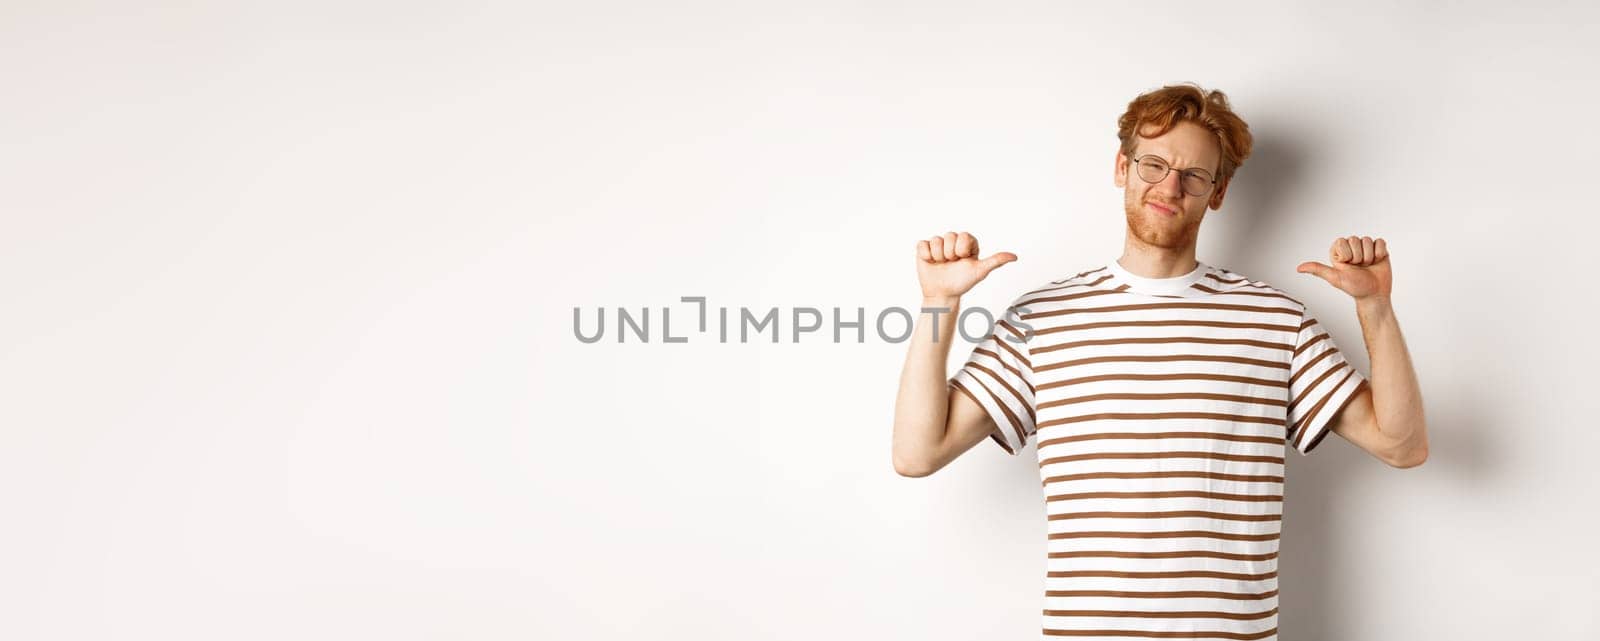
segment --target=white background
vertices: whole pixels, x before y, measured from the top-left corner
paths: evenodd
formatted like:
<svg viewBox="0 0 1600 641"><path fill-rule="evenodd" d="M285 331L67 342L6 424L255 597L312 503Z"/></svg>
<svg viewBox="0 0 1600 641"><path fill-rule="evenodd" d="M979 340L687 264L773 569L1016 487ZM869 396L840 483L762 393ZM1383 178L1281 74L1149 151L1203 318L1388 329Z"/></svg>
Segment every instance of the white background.
<svg viewBox="0 0 1600 641"><path fill-rule="evenodd" d="M1425 390L1432 456L1420 469L1391 469L1335 436L1290 464L1281 571L1284 639L1570 639L1595 630L1596 418L1594 263L1597 169L1595 4L1526 2L1416 5L1135 3L571 3L321 2L228 4L7 1L0 11L0 625L0 639L1027 639L1039 635L1045 514L1032 447L1013 459L987 441L927 479L897 477L889 460L893 399L905 346L878 339L832 344L830 326L791 342L791 309L915 306L914 241L951 229L1021 256L975 289L967 304L999 308L1024 289L1116 259L1124 242L1120 192L1111 184L1116 117L1138 92L1187 79L1228 92L1258 139L1225 204L1203 224L1199 259L1275 284L1307 302L1364 374L1371 371L1349 298L1294 266L1321 259L1336 235L1385 237L1393 254L1395 307ZM739 344L696 332L685 296L706 296L711 307L780 308L782 341ZM651 343L576 340L572 309L651 308ZM660 307L688 343L661 343Z"/></svg>

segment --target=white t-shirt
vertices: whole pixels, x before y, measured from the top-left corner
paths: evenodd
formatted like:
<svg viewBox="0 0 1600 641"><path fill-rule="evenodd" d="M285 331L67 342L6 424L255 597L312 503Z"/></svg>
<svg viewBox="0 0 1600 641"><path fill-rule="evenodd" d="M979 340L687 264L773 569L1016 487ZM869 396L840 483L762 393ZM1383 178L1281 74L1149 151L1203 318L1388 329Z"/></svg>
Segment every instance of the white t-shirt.
<svg viewBox="0 0 1600 641"><path fill-rule="evenodd" d="M1019 297L948 384L983 406L998 426L991 438L1009 454L1017 454L1035 439L1047 511L1048 549L1042 639L1212 638L1277 639L1277 555L1281 525L1285 444L1306 455L1325 437L1333 419L1366 383L1302 303L1268 284L1201 262L1190 274L1161 280L1135 276L1114 260L1105 266L1041 286Z"/></svg>

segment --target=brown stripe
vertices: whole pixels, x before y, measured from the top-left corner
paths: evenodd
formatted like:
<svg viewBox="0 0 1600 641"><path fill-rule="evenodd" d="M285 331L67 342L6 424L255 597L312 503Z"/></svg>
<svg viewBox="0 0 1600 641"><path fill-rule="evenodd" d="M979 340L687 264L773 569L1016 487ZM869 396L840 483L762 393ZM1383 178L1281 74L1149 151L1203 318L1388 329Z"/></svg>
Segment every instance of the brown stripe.
<svg viewBox="0 0 1600 641"><path fill-rule="evenodd" d="M1033 385L1023 373L1000 357L999 353L979 347L974 349L974 352L988 356L998 362L1009 371L1029 389L1031 394L1036 395L1037 391Z"/></svg>
<svg viewBox="0 0 1600 641"><path fill-rule="evenodd" d="M1195 309L1250 312L1265 314L1282 314L1299 316L1301 312L1293 309L1271 306L1256 306L1237 304L1202 302L1173 302L1169 303L1148 303L1117 305L1101 307L1073 308L1023 314L1019 317L1025 320L1071 314L1120 312L1125 311L1142 311L1164 309Z"/></svg>
<svg viewBox="0 0 1600 641"><path fill-rule="evenodd" d="M1270 290L1275 289L1271 286L1267 284L1261 283L1250 283L1245 283L1240 286L1253 288Z"/></svg>
<svg viewBox="0 0 1600 641"><path fill-rule="evenodd" d="M1179 431L1146 433L1134 432L1109 432L1082 434L1048 439L1039 441L1040 448L1052 445L1093 440L1114 439L1153 440L1166 439L1206 439L1236 442L1247 442L1274 445L1282 443L1282 438L1263 435L1251 435L1215 432Z"/></svg>
<svg viewBox="0 0 1600 641"><path fill-rule="evenodd" d="M1235 363L1275 369L1289 369L1291 363L1224 355L1184 354L1173 355L1118 355L1094 357L1066 361L1033 367L1033 371L1040 372L1074 366L1108 362L1169 362L1190 361Z"/></svg>
<svg viewBox="0 0 1600 641"><path fill-rule="evenodd" d="M1018 297L1018 302L1010 307L1027 307L1033 300L1028 298L1040 294L1054 293L1052 291L1066 291L1073 288L1083 288L1087 291L1109 279L1111 277L1102 277L1089 283L1068 283L1072 279L1051 281L1050 285L1062 285L1057 288L1040 288Z"/></svg>
<svg viewBox="0 0 1600 641"><path fill-rule="evenodd" d="M1196 412L1169 412L1165 413L1100 413L1054 419L1042 422L1036 422L1036 429L1079 422L1099 420L1149 420L1172 419L1202 419L1282 425L1282 418L1250 416L1220 413Z"/></svg>
<svg viewBox="0 0 1600 641"><path fill-rule="evenodd" d="M1255 282L1249 282L1248 278L1233 273L1232 276L1238 276L1237 279L1230 280L1209 274L1206 275L1221 285L1236 285L1243 287L1276 291L1281 291L1265 283ZM1285 295L1290 300L1295 300L1296 304L1299 305L1299 301Z"/></svg>
<svg viewBox="0 0 1600 641"><path fill-rule="evenodd" d="M1095 452L1041 459L1040 466L1083 460L1127 460L1150 459L1188 458L1279 464L1283 464L1284 458L1280 456L1246 455L1199 451L1163 451L1159 452Z"/></svg>
<svg viewBox="0 0 1600 641"><path fill-rule="evenodd" d="M1318 383L1335 372L1342 371L1349 368L1349 371L1344 372L1344 377L1330 387L1327 392L1308 411L1291 425L1289 432L1291 437L1302 427L1308 424L1317 414L1318 409L1322 409L1323 404L1327 403L1337 393L1339 393L1339 389L1350 377L1355 376L1355 366L1346 362L1337 368L1329 369L1310 384L1310 388L1306 388L1309 393L1311 388L1316 388ZM1349 403L1349 398L1346 398L1346 403ZM1355 392L1350 392L1353 396ZM1301 396L1305 396L1303 392Z"/></svg>
<svg viewBox="0 0 1600 641"><path fill-rule="evenodd" d="M1026 344L1029 338L1005 319L996 320L995 326L1005 329L1019 340ZM1009 347L1008 343L1011 342L1004 339L996 339L998 344ZM1019 353L1017 357L1026 363L1028 359L1022 358ZM1011 351L1015 354L1017 353L1013 348Z"/></svg>
<svg viewBox="0 0 1600 641"><path fill-rule="evenodd" d="M1284 463L1283 456L1237 454L1203 451L1184 450L1178 451L1132 452L1096 452L1052 457L1041 460L1041 465L1049 465L1082 460L1134 460L1188 458L1198 458L1202 459L1276 464L1280 465Z"/></svg>
<svg viewBox="0 0 1600 641"><path fill-rule="evenodd" d="M1024 306L1041 303L1050 302L1058 302L1096 296L1109 295L1114 295L1116 292L1112 290L1095 290L1091 289L1086 291L1029 299L1018 303L1018 306Z"/></svg>
<svg viewBox="0 0 1600 641"><path fill-rule="evenodd" d="M1103 597L1171 599L1178 598L1211 598L1237 600L1265 600L1278 595L1277 589L1259 593L1242 593L1207 591L1148 591L1078 590L1046 590L1046 597Z"/></svg>
<svg viewBox="0 0 1600 641"><path fill-rule="evenodd" d="M1245 345L1277 350L1292 351L1294 346L1290 343L1282 343L1245 339L1237 339L1194 337L1124 337L1070 342L1030 349L1030 355L1059 350L1099 345L1161 344L1178 343L1190 343L1236 345Z"/></svg>
<svg viewBox="0 0 1600 641"><path fill-rule="evenodd" d="M1105 400L1161 400L1202 399L1283 407L1287 407L1287 400L1280 398L1269 398L1202 392L1174 392L1170 393L1106 393L1066 398L1038 404L1036 409L1041 409L1078 403Z"/></svg>
<svg viewBox="0 0 1600 641"><path fill-rule="evenodd" d="M1206 550L1191 550L1164 552L1140 552L1097 550L1087 550L1083 551L1053 552L1048 554L1048 558L1211 558L1245 561L1265 561L1278 558L1278 551L1260 554L1246 554L1230 553Z"/></svg>
<svg viewBox="0 0 1600 641"><path fill-rule="evenodd" d="M1232 290L1220 290L1211 288L1199 283L1195 283L1190 287L1204 292L1213 294L1230 295L1249 295L1265 297L1276 298L1292 302L1298 305L1298 301L1289 296L1277 291L1240 291L1236 289Z"/></svg>
<svg viewBox="0 0 1600 641"><path fill-rule="evenodd" d="M1195 320L1136 320L1132 321L1107 321L1058 326L1045 328L1035 328L1034 336L1070 331L1122 327L1208 327L1238 329L1258 329L1298 333L1301 328L1291 325L1281 325L1261 323L1249 323L1229 321Z"/></svg>
<svg viewBox="0 0 1600 641"><path fill-rule="evenodd" d="M1325 332L1319 334L1293 350L1293 354L1296 358L1307 349L1319 342L1329 339L1329 335Z"/></svg>
<svg viewBox="0 0 1600 641"><path fill-rule="evenodd" d="M983 372L991 377L1000 385L1012 394L1018 403L1028 414L1030 418L1030 423L1036 423L1037 421L1032 404L1015 388L1003 377L987 367L974 361L968 361L967 366L973 369Z"/></svg>
<svg viewBox="0 0 1600 641"><path fill-rule="evenodd" d="M1020 353L1014 346L1010 345L1008 341L1001 339L996 339L995 344L1004 349L1026 367L1031 368L1031 360Z"/></svg>
<svg viewBox="0 0 1600 641"><path fill-rule="evenodd" d="M1338 415L1364 389L1368 387L1368 379L1363 379L1356 388L1334 411L1333 418L1330 419L1330 424L1337 420ZM1330 427L1319 432L1302 452L1309 454L1326 435L1334 430Z"/></svg>
<svg viewBox="0 0 1600 641"><path fill-rule="evenodd" d="M1194 570L1138 572L1107 570L1072 570L1068 571L1048 571L1047 578L1090 578L1094 577L1115 578L1146 579L1177 578L1215 578L1248 581L1262 581L1277 578L1278 572L1274 571L1256 574L1235 573L1209 570Z"/></svg>
<svg viewBox="0 0 1600 641"><path fill-rule="evenodd" d="M1330 349L1322 352L1305 363L1296 368L1293 374L1289 379L1290 386L1293 387L1296 380L1313 369L1315 365L1323 359L1328 358L1337 353L1335 350Z"/></svg>
<svg viewBox="0 0 1600 641"><path fill-rule="evenodd" d="M1070 281L1080 279L1096 272L1105 271L1107 267L1102 267L1096 269L1078 273L1077 275L1056 281L1051 281L1052 284L1058 284L1067 283ZM1102 282L1110 278L1109 274L1102 276L1093 282L1086 284L1093 285Z"/></svg>
<svg viewBox="0 0 1600 641"><path fill-rule="evenodd" d="M1026 443L1026 438L1019 419L1015 415L999 398L985 388L985 390L1000 408L1018 437L1018 445ZM984 406L977 398L973 392L957 379L953 378L949 380L958 387L977 403L982 407ZM1007 447L1007 452L1012 452L1011 448Z"/></svg>
<svg viewBox="0 0 1600 641"><path fill-rule="evenodd" d="M1257 633L1236 633L1216 631L1167 631L1163 632L1134 630L1099 629L1091 630L1061 630L1045 628L1041 634L1053 636L1126 636L1160 638L1210 638L1217 637L1247 641L1251 641L1271 637L1277 634L1278 628L1274 626L1272 629Z"/></svg>
<svg viewBox="0 0 1600 641"><path fill-rule="evenodd" d="M1176 510L1174 511L1139 512L1099 511L1075 512L1051 514L1047 516L1047 520L1068 520L1082 518L1155 519L1162 518L1206 518L1233 521L1256 522L1268 522L1281 521L1282 514L1244 514L1198 510Z"/></svg>
<svg viewBox="0 0 1600 641"><path fill-rule="evenodd" d="M1208 373L1139 374L1127 373L1112 373L1067 379L1038 385L1036 389L1042 390L1084 383L1113 380L1171 381L1188 380L1206 380L1243 383L1264 386L1288 388L1287 381Z"/></svg>
<svg viewBox="0 0 1600 641"><path fill-rule="evenodd" d="M1317 415L1331 398L1336 395L1338 390L1355 374L1355 369L1346 365L1347 372L1344 377L1331 387L1329 392L1325 395L1298 421L1289 430L1294 445L1298 448L1298 444L1304 441L1305 433L1304 427L1313 423ZM1329 370L1324 376L1332 373L1338 370ZM1350 396L1345 399L1347 403Z"/></svg>
<svg viewBox="0 0 1600 641"><path fill-rule="evenodd" d="M1218 532L1202 530L1183 530L1179 531L1154 531L1150 532L1128 531L1087 531L1050 533L1047 538L1052 540L1059 539L1090 538L1121 538L1144 539L1171 538L1209 538L1239 541L1270 541L1279 539L1279 533L1261 534L1249 534Z"/></svg>
<svg viewBox="0 0 1600 641"><path fill-rule="evenodd" d="M1228 493L1193 490L1180 490L1176 491L1128 492L1090 492L1047 496L1046 501L1121 498L1131 499L1136 498L1144 499L1153 498L1181 498L1186 497L1249 502L1282 502L1282 495L1261 495Z"/></svg>
<svg viewBox="0 0 1600 641"><path fill-rule="evenodd" d="M1251 613L1234 613L1210 611L1129 611L1107 610L1059 610L1043 609L1044 616L1065 617L1079 616L1083 617L1134 618L1217 618L1235 620L1257 620L1269 618L1278 614L1279 609L1275 607L1266 611Z"/></svg>
<svg viewBox="0 0 1600 641"><path fill-rule="evenodd" d="M1291 401L1291 407L1301 407L1305 398L1318 388L1319 384L1330 376L1345 370L1354 371L1347 361L1327 369L1309 383L1305 384L1300 394ZM1297 374L1311 371L1307 369L1301 369ZM1330 355L1334 352L1325 352L1322 356ZM1290 379L1292 385L1293 377Z"/></svg>
<svg viewBox="0 0 1600 641"><path fill-rule="evenodd" d="M1245 482L1283 483L1284 479L1282 475L1245 475L1200 471L1154 471L1150 472L1100 472L1078 473L1048 477L1042 481L1042 486L1047 487L1052 483L1096 479L1139 479L1162 478L1201 478Z"/></svg>

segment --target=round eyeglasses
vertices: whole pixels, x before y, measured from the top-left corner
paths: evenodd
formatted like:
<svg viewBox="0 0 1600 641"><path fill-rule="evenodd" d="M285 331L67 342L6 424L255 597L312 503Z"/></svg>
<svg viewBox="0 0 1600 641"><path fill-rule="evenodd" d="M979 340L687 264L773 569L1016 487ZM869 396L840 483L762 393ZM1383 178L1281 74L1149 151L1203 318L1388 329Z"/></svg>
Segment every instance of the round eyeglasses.
<svg viewBox="0 0 1600 641"><path fill-rule="evenodd" d="M1142 180L1152 184L1162 182L1173 168L1161 157L1147 154L1134 159L1136 166L1136 172ZM1191 196L1205 196L1217 182L1210 173L1202 169L1191 168L1180 171L1180 183L1184 192Z"/></svg>

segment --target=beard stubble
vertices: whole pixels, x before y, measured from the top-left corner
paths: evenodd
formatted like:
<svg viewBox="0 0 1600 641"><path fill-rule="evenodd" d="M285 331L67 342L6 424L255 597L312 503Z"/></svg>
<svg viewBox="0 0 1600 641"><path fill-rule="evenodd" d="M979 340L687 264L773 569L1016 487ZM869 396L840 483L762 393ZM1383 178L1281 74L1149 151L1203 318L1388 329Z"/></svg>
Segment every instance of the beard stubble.
<svg viewBox="0 0 1600 641"><path fill-rule="evenodd" d="M1146 209L1144 197L1136 197L1129 193L1125 198L1125 212L1128 228L1139 241L1151 246L1169 249L1179 249L1194 245L1198 235L1199 225L1204 214L1192 217L1185 207L1178 206L1179 216L1175 219L1168 219ZM1162 205L1171 205L1163 201Z"/></svg>

